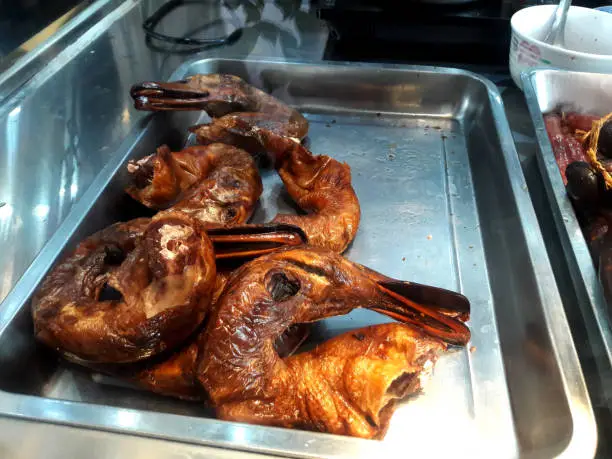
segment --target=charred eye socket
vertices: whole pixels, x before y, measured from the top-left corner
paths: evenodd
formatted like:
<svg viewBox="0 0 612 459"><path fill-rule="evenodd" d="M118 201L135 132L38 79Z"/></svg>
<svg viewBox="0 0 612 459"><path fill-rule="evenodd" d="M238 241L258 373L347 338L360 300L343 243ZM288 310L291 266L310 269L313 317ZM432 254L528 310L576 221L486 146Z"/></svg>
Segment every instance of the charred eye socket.
<svg viewBox="0 0 612 459"><path fill-rule="evenodd" d="M283 272L268 273L266 277L266 289L271 295L273 300L277 302L284 301L296 295L300 289L300 285L298 279L291 279Z"/></svg>
<svg viewBox="0 0 612 459"><path fill-rule="evenodd" d="M117 290L111 286L106 282L100 292L99 296L98 301L118 301L122 299L123 295Z"/></svg>
<svg viewBox="0 0 612 459"><path fill-rule="evenodd" d="M154 165L152 161L148 161L141 164L139 164L138 167L134 173L133 182L134 180L134 185L137 189L141 189L145 188L151 184L154 177Z"/></svg>
<svg viewBox="0 0 612 459"><path fill-rule="evenodd" d="M169 240L166 245L166 248L172 252L179 251L179 248L183 245L184 245L182 241L178 240Z"/></svg>
<svg viewBox="0 0 612 459"><path fill-rule="evenodd" d="M115 246L108 246L104 248L105 254L104 262L108 265L116 266L121 264L126 258L126 254L119 248Z"/></svg>
<svg viewBox="0 0 612 459"><path fill-rule="evenodd" d="M237 215L237 211L236 209L232 207L229 207L225 209L225 215L228 220L230 220L236 217Z"/></svg>

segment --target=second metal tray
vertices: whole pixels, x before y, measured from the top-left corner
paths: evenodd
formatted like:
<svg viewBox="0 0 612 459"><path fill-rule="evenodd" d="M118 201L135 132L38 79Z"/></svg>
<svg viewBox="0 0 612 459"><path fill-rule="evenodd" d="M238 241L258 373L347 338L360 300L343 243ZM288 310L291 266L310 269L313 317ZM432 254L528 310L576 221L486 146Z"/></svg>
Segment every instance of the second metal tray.
<svg viewBox="0 0 612 459"><path fill-rule="evenodd" d="M172 76L177 79L196 73L232 73L296 106L310 119L310 148L316 153L327 153L351 165L354 185L362 207L362 224L347 257L393 277L459 290L472 301L471 345L442 357L425 392L402 405L396 412L384 442L218 421L204 408L94 381L88 372L68 365L34 343L28 298L61 253L72 248L83 237L115 221L136 216L124 191L124 166L128 159L143 157L164 141L176 149L188 142L187 127L198 121L198 113L158 114L148 117L106 166L0 308L0 414L192 443L289 456L356 457L422 455L445 457L521 457L590 456L595 452L596 432L592 411L566 320L498 93L493 84L471 73L448 69L342 64L333 65L212 59L186 63ZM267 222L280 208L290 207L275 171L262 171L265 191L254 219ZM373 312L359 311L318 324L316 335L322 340L344 331L384 320Z"/></svg>
<svg viewBox="0 0 612 459"><path fill-rule="evenodd" d="M612 75L576 72L547 69L537 69L523 75L525 94L536 132L538 144L538 162L562 248L564 259L568 266L569 272L591 347L591 351L596 361L602 382L603 395L608 406L608 410L612 410L612 307L607 304L588 248L571 203L567 195L544 124L543 114L561 108L596 115L604 115L612 111Z"/></svg>

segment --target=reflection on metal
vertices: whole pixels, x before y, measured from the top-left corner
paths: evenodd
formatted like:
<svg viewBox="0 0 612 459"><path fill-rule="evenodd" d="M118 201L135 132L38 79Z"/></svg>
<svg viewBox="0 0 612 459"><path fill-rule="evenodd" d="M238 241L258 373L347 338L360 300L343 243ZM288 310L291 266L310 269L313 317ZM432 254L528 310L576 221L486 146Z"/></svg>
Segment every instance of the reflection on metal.
<svg viewBox="0 0 612 459"><path fill-rule="evenodd" d="M127 107L123 110L121 118L123 123L127 125L131 124L130 123L130 112L128 108Z"/></svg>
<svg viewBox="0 0 612 459"><path fill-rule="evenodd" d="M73 10L75 15L71 18L67 18L65 23L53 34L47 39L42 41L32 50L24 54L19 52L4 58L0 64L0 102L22 85L54 58L59 48L67 46L73 38L72 34L85 32L79 28L89 27L95 23L96 16L105 13L114 4L121 3L120 0L98 0L91 4L90 0L85 0Z"/></svg>
<svg viewBox="0 0 612 459"><path fill-rule="evenodd" d="M70 186L70 195L73 200L76 196L78 191L78 186L76 183L72 183ZM76 177L73 177L73 180L76 181Z"/></svg>
<svg viewBox="0 0 612 459"><path fill-rule="evenodd" d="M45 204L39 204L35 206L33 211L33 215L40 218L44 218L48 216L49 212L49 206Z"/></svg>
<svg viewBox="0 0 612 459"><path fill-rule="evenodd" d="M10 204L2 203L2 205L0 209L0 220L5 220L11 217L13 213L13 208Z"/></svg>
<svg viewBox="0 0 612 459"><path fill-rule="evenodd" d="M140 414L132 410L118 409L116 415L116 423L118 427L128 428L128 429L137 427L140 422Z"/></svg>

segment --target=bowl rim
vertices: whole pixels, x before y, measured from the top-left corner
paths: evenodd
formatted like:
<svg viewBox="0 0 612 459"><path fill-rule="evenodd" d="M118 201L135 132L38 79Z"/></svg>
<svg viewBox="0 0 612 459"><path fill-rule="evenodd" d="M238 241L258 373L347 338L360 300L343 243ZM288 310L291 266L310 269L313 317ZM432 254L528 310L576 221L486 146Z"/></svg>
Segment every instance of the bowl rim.
<svg viewBox="0 0 612 459"><path fill-rule="evenodd" d="M516 28L517 15L527 14L527 10L540 9L549 9L554 11L555 5L534 5L520 10L513 14L510 21L512 32L524 39L536 44L546 49L560 53L569 56L574 56L603 61L612 61L612 54L598 54L572 50L551 45L535 38L528 36ZM595 13L595 15L603 17L608 16L612 17L609 13L595 9L572 5L569 8L574 9L587 10Z"/></svg>

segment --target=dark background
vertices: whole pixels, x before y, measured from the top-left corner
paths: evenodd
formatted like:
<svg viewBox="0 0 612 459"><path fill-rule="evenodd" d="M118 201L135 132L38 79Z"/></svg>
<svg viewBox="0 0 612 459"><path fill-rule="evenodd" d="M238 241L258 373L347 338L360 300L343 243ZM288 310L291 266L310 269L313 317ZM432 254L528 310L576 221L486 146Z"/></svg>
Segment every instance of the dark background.
<svg viewBox="0 0 612 459"><path fill-rule="evenodd" d="M311 4L316 14L330 24L334 33L327 46L326 58L332 60L363 61L383 61L430 64L458 63L506 66L509 43L509 18L515 9L529 4L542 3L555 3L549 0L470 0L461 4L431 4L426 0L312 0ZM0 60L61 16L80 3L91 3L95 0L0 0ZM612 0L575 0L572 4L590 7L612 4ZM205 4L222 0L203 0ZM288 3L300 3L299 0L287 0Z"/></svg>
<svg viewBox="0 0 612 459"><path fill-rule="evenodd" d="M40 31L81 2L81 0L0 0L0 59L11 52Z"/></svg>

